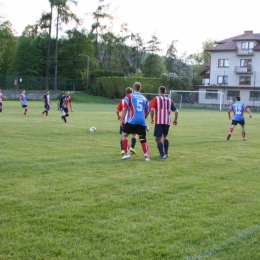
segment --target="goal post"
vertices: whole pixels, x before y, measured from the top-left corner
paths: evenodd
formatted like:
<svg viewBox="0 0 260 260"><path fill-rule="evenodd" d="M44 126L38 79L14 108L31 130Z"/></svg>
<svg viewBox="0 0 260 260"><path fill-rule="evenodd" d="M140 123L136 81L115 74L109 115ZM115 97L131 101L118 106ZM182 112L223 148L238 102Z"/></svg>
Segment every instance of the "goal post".
<svg viewBox="0 0 260 260"><path fill-rule="evenodd" d="M208 91L197 91L171 90L170 89L169 96L173 101L179 108L186 107L201 107L210 108L219 107L220 112L222 109L223 104L224 100L224 92L207 90Z"/></svg>

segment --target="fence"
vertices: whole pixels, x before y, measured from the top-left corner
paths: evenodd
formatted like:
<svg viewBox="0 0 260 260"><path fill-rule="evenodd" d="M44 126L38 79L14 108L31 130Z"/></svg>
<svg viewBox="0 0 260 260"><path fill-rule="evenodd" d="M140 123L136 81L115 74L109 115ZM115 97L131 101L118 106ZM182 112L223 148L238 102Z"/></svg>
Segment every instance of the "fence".
<svg viewBox="0 0 260 260"><path fill-rule="evenodd" d="M4 75L0 75L0 89L6 89L13 90L17 89L34 90L45 90L46 88L46 78L44 77L26 76ZM57 78L57 90L60 91L84 91L84 82L80 79L61 78ZM55 78L53 77L49 77L48 80L48 89L54 91L55 89Z"/></svg>

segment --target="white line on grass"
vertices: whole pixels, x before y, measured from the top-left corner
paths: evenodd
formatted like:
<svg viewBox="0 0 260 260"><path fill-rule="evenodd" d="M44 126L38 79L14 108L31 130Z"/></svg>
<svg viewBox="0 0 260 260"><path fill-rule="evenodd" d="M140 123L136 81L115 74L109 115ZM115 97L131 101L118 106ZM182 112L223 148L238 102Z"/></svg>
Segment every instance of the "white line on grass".
<svg viewBox="0 0 260 260"><path fill-rule="evenodd" d="M211 249L203 252L199 255L186 258L188 259L186 260L198 260L202 258L212 256L215 252L219 250L223 247L229 244L235 240L236 239L243 238L251 234L252 234L260 229L260 224L259 224L247 229L246 229L235 235L225 240L225 241L218 245L214 245Z"/></svg>

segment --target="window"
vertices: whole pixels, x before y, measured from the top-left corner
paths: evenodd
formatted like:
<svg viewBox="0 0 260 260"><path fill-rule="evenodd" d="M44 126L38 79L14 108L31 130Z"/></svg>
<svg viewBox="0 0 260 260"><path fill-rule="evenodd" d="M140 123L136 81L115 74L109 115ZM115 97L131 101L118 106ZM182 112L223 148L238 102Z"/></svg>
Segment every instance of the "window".
<svg viewBox="0 0 260 260"><path fill-rule="evenodd" d="M254 46L254 42L242 42L241 45L241 49L248 50L248 49L252 49Z"/></svg>
<svg viewBox="0 0 260 260"><path fill-rule="evenodd" d="M251 83L251 77L249 76L240 76L239 79L239 85L250 85Z"/></svg>
<svg viewBox="0 0 260 260"><path fill-rule="evenodd" d="M228 84L228 76L217 76L217 84Z"/></svg>
<svg viewBox="0 0 260 260"><path fill-rule="evenodd" d="M252 100L256 100L259 101L260 99L260 91L250 91L250 98L248 99Z"/></svg>
<svg viewBox="0 0 260 260"><path fill-rule="evenodd" d="M235 97L240 96L240 91L238 91L228 90L227 95L227 99L232 100L234 100Z"/></svg>
<svg viewBox="0 0 260 260"><path fill-rule="evenodd" d="M241 59L240 62L240 67L251 67L252 63L252 59Z"/></svg>
<svg viewBox="0 0 260 260"><path fill-rule="evenodd" d="M212 98L217 99L218 97L218 93L215 93L219 91L217 90L206 90L206 98L214 99Z"/></svg>
<svg viewBox="0 0 260 260"><path fill-rule="evenodd" d="M218 67L229 67L229 59L218 59Z"/></svg>

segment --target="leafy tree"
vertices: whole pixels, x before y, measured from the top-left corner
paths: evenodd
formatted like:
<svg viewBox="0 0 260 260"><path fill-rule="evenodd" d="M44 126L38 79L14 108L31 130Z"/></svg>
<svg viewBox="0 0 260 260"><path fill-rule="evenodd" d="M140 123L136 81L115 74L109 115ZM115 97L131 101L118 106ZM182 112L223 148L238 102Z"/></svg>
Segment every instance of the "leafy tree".
<svg viewBox="0 0 260 260"><path fill-rule="evenodd" d="M164 62L167 72L171 73L175 72L175 62L177 58L177 50L175 46L176 40L173 40L169 46L168 47L166 54L165 60Z"/></svg>
<svg viewBox="0 0 260 260"><path fill-rule="evenodd" d="M133 60L134 67L137 71L139 69L140 71L140 67L141 61L142 59L146 49L144 45L143 40L140 36L138 32L137 34L131 34L131 39L133 43L132 48L132 54L131 56Z"/></svg>
<svg viewBox="0 0 260 260"><path fill-rule="evenodd" d="M148 43L147 41L148 45L146 49L149 53L146 57L142 63L141 67L142 71L143 72L145 77L160 77L161 75L165 70L165 69L162 58L159 55L155 54L161 51L160 47L159 49L160 42L156 36L155 32L152 36L152 38Z"/></svg>
<svg viewBox="0 0 260 260"><path fill-rule="evenodd" d="M102 25L100 21L104 19L113 20L113 17L109 14L107 13L109 6L110 5L98 5L98 7L96 11L92 13L91 14L94 20L94 22L91 27L90 36L92 37L95 47L95 54L96 60L97 58L100 64L101 62L102 56L101 58L99 47L103 46L99 44L102 39L102 35L104 34L107 27L107 25ZM101 2L103 1L98 1Z"/></svg>
<svg viewBox="0 0 260 260"><path fill-rule="evenodd" d="M27 25L22 33L22 36L34 38L37 36L38 32L38 24L34 25Z"/></svg>
<svg viewBox="0 0 260 260"><path fill-rule="evenodd" d="M68 3L72 3L76 5L77 5L77 1L73 0L50 0L53 5L56 9L57 10L56 27L56 36L55 55L55 90L57 90L57 86L58 60L58 42L59 24L62 22L66 24L70 22L70 21L74 21L78 24L80 23L79 18L73 13L72 13L68 4Z"/></svg>
<svg viewBox="0 0 260 260"><path fill-rule="evenodd" d="M7 75L11 70L11 66L13 61L14 55L17 45L17 40L13 34L12 24L7 21L1 24L0 25L0 74Z"/></svg>
<svg viewBox="0 0 260 260"><path fill-rule="evenodd" d="M87 71L87 55L89 58L89 66L90 70L98 67L98 65L94 55L94 47L91 39L87 35L86 30L79 31L75 29L69 30L65 33L68 35L62 37L59 44L60 46L59 51L60 55L59 64L59 75L70 78L81 78L85 79Z"/></svg>
<svg viewBox="0 0 260 260"><path fill-rule="evenodd" d="M159 46L161 43L158 39L155 33L154 33L151 38L151 40L147 42L148 46L146 49L147 51L148 52L152 54L155 54L162 51L161 50L159 47Z"/></svg>
<svg viewBox="0 0 260 260"><path fill-rule="evenodd" d="M206 40L206 41L202 43L202 51L198 53L192 54L190 56L190 60L192 65L193 73L193 83L196 84L200 84L202 79L202 78L199 73L204 69L205 69L206 64L210 61L210 54L204 50L215 45L215 40L209 39Z"/></svg>
<svg viewBox="0 0 260 260"><path fill-rule="evenodd" d="M143 62L141 67L142 71L143 72L145 77L161 77L161 75L164 71L165 73L165 69L162 58L158 55L154 54L151 54L147 56Z"/></svg>
<svg viewBox="0 0 260 260"><path fill-rule="evenodd" d="M19 44L18 44L16 53L15 54L13 65L13 69L19 73L19 75L38 76L43 76L44 74L44 59L45 55L44 51L47 49L45 47L43 51L40 47L41 46L46 46L45 42L47 41L39 36L33 38L22 36L21 36L19 40Z"/></svg>

